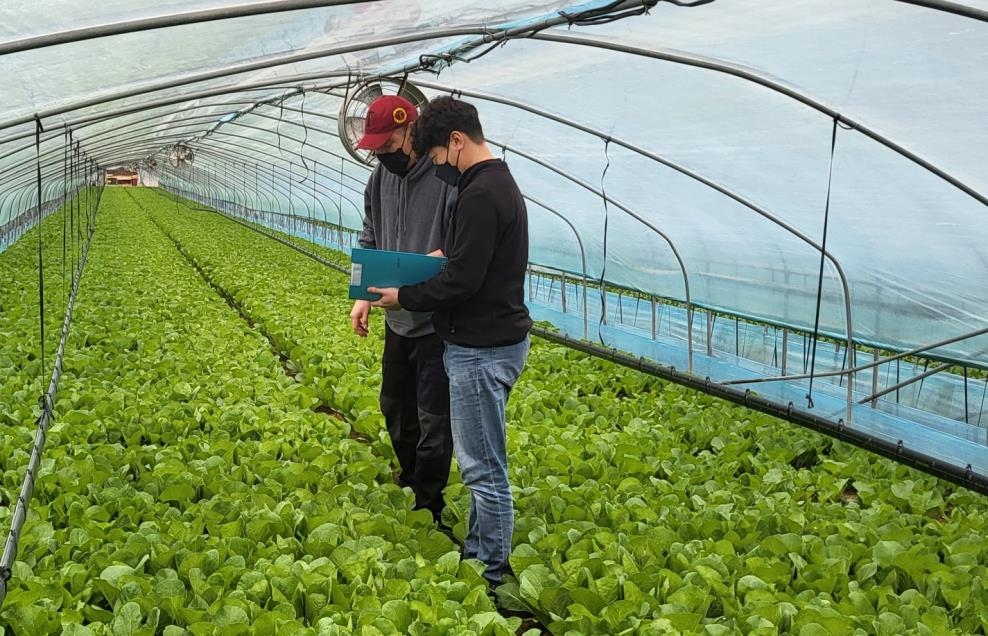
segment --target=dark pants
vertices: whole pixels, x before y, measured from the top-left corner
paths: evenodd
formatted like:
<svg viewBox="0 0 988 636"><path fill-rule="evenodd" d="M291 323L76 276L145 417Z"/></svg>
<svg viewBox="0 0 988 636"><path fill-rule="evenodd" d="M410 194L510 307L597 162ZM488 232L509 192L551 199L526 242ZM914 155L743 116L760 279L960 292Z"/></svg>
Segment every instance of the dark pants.
<svg viewBox="0 0 988 636"><path fill-rule="evenodd" d="M416 500L415 509L429 509L437 521L444 506L443 491L448 481L452 452L452 437L450 423L449 383L443 362L444 343L436 334L415 338L402 337L386 327L385 343L382 366L382 384L380 404L400 467L399 485L412 487Z"/></svg>

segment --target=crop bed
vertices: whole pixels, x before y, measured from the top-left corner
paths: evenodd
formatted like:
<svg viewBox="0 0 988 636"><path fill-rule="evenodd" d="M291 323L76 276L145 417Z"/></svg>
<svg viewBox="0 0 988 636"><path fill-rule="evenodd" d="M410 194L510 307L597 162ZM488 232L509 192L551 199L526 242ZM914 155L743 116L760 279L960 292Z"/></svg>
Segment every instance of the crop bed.
<svg viewBox="0 0 988 636"><path fill-rule="evenodd" d="M375 311L367 341L350 331L345 276L218 214L189 208L150 189L107 190L76 307L54 424L8 598L0 612L0 634L513 634L530 626L493 611L476 561L461 562L456 544L433 527L428 513L411 512L412 497L393 483L395 462L377 405L383 322ZM518 514L512 563L518 580L498 590L502 606L530 611L553 634L985 634L988 629L988 505L984 497L786 423L546 342L537 341L508 406L510 470ZM37 392L29 365L2 376L0 403L0 503L15 498L30 447L30 417ZM37 351L35 287L34 323L0 312L0 357L18 364ZM0 265L26 282L0 288L4 308L30 306L27 237L0 256ZM447 493L447 519L462 539L468 498L455 472ZM312 245L306 247L340 261L340 255Z"/></svg>

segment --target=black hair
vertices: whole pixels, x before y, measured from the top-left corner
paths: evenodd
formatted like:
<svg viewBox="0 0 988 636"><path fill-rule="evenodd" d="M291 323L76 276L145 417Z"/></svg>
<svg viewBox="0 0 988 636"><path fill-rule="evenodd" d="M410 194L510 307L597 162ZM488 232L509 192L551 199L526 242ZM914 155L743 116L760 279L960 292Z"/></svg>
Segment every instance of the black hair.
<svg viewBox="0 0 988 636"><path fill-rule="evenodd" d="M459 131L478 144L485 140L477 109L471 104L445 95L435 98L425 105L415 123L412 140L413 150L420 156L426 155L430 149L437 146L446 147L452 131Z"/></svg>

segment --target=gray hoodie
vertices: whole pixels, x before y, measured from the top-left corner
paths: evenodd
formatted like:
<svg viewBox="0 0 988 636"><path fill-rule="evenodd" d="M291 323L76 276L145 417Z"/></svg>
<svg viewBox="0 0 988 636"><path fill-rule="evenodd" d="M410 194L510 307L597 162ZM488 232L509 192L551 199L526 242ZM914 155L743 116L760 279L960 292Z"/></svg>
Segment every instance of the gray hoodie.
<svg viewBox="0 0 988 636"><path fill-rule="evenodd" d="M365 189L365 209L363 230L359 239L360 246L365 248L420 253L426 253L442 248L444 229L455 198L456 191L434 176L433 163L429 157L419 160L404 177L399 177L380 165L372 172ZM396 334L407 337L418 337L434 333L430 312L386 311L386 323Z"/></svg>

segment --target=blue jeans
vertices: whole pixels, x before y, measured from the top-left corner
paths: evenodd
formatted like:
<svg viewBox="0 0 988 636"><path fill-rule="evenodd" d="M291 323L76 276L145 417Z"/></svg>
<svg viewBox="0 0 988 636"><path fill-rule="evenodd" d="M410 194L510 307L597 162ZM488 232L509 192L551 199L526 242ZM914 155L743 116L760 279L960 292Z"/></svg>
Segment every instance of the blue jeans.
<svg viewBox="0 0 988 636"><path fill-rule="evenodd" d="M454 449L464 485L469 489L471 497L467 536L464 546L464 558L477 558L487 566L485 576L492 584L500 583L504 574L511 572L508 559L511 552L514 521L513 503L508 477L506 442L505 407L511 390L523 369L529 350L529 340L527 336L523 341L510 346L475 348L460 346L447 342L443 360L449 377L451 425Z"/></svg>

